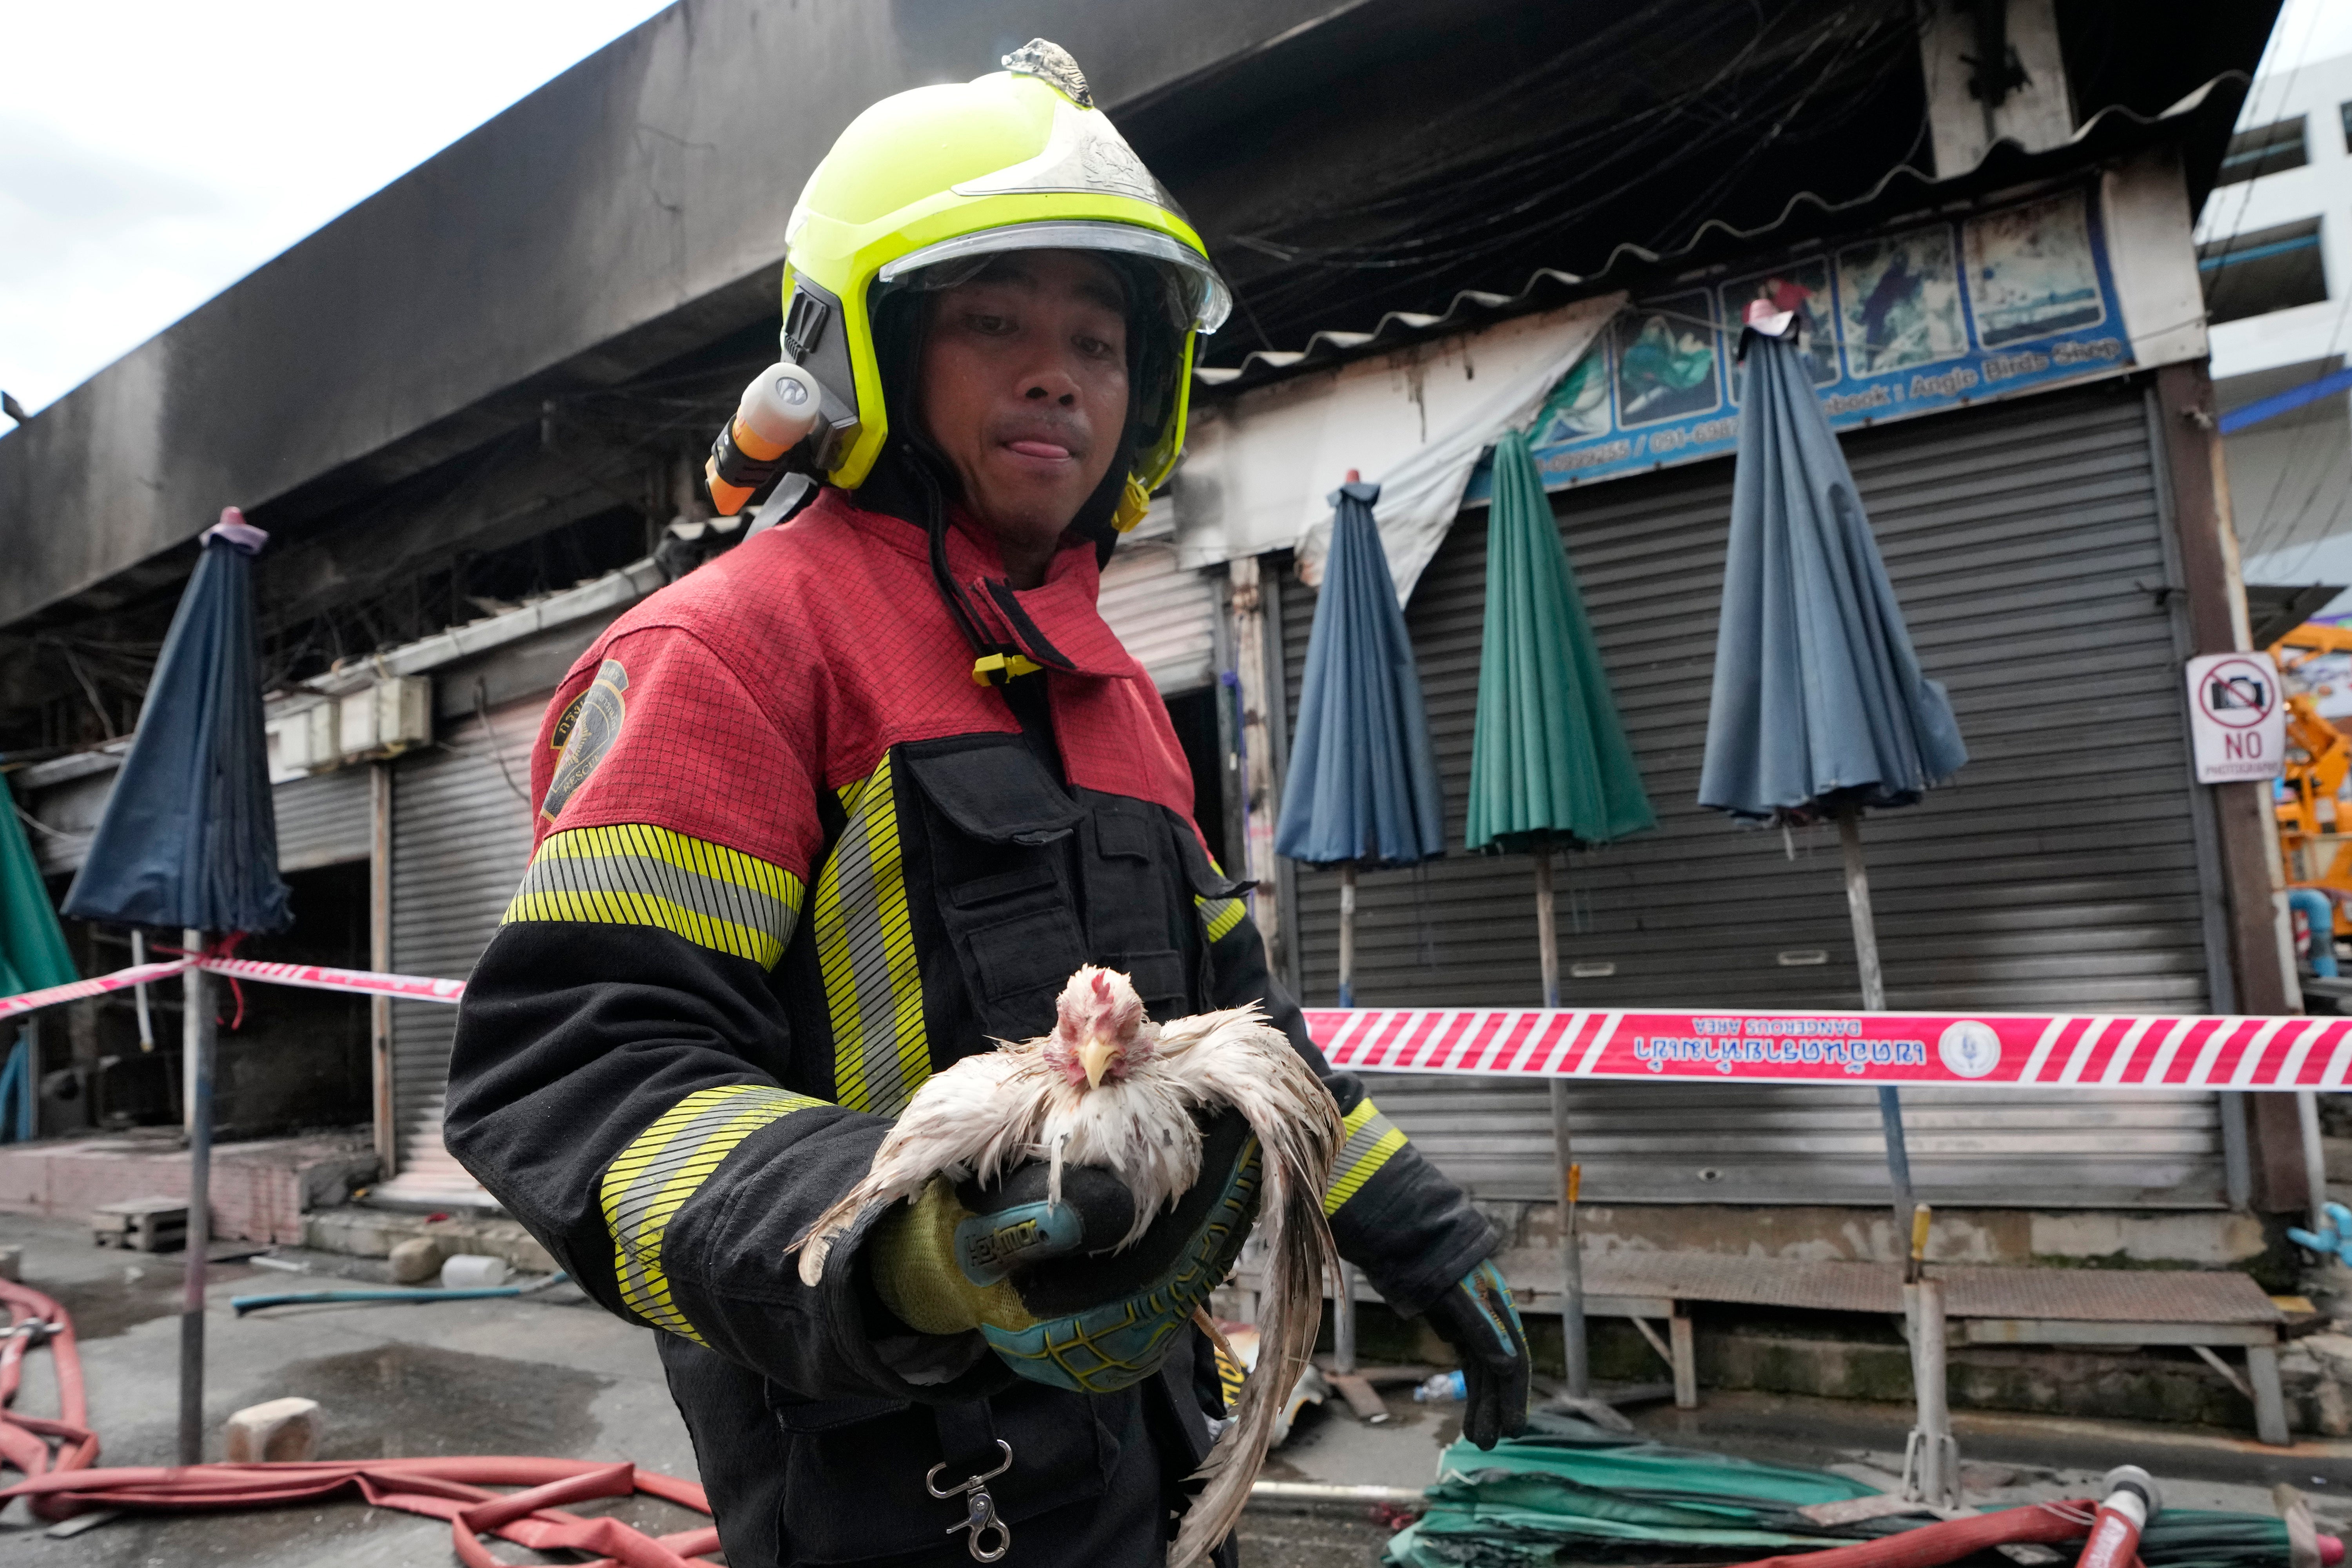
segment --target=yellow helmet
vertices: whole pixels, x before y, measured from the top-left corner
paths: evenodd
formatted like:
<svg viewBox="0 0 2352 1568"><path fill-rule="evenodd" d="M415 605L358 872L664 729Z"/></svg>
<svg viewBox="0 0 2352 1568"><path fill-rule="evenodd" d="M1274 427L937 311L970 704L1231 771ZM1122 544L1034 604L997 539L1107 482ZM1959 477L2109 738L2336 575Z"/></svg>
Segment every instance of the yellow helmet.
<svg viewBox="0 0 2352 1568"><path fill-rule="evenodd" d="M823 392L814 464L832 484L854 489L866 479L888 436L889 417L874 338L874 306L890 290L957 279L999 251L1048 248L1100 250L1158 279L1175 351L1152 370L1166 384L1132 388L1134 414L1144 421L1116 521L1123 528L1140 517L1144 500L1171 471L1182 445L1195 339L1223 323L1231 296L1186 217L1093 101L1082 74L1066 51L1041 38L1003 58L1004 69L962 84L922 87L879 100L855 119L811 175L788 223L782 356L813 374Z"/></svg>

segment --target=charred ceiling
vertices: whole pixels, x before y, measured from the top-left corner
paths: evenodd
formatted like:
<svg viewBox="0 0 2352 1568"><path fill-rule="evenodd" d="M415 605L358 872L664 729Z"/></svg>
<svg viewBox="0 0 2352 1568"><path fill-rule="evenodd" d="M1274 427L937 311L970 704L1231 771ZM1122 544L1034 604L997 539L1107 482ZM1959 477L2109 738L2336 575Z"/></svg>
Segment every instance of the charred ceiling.
<svg viewBox="0 0 2352 1568"><path fill-rule="evenodd" d="M1208 357L1219 365L1257 348L1293 345L1314 329L1394 310L1437 310L1459 289L1513 287L1533 268L1596 269L1621 243L1666 249L1707 217L1744 226L1769 218L1800 188L1840 195L1866 189L1890 167L1916 156L1926 131L1916 18L1909 0L1785 0L1780 4L1517 5L1388 0L1352 17L1349 58L1336 60L1307 38L1238 68L1236 77L1286 79L1295 85L1269 99L1239 79L1153 109L1135 128L1147 156L1185 202L1236 287L1242 307Z"/></svg>

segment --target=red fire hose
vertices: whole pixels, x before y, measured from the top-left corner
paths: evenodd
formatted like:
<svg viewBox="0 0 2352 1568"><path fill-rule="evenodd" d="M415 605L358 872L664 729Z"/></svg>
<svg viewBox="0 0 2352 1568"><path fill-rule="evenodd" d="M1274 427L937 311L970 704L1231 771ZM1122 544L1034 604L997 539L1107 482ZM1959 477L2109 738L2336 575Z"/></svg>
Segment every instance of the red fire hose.
<svg viewBox="0 0 2352 1568"><path fill-rule="evenodd" d="M419 1459L143 1467L51 1473L30 1478L0 1494L67 1505L62 1512L105 1507L180 1511L236 1509L322 1500L352 1490L369 1503L451 1521L456 1555L469 1568L499 1568L499 1563L476 1537L488 1532L534 1551L572 1550L604 1553L586 1568L706 1568L688 1560L719 1550L717 1530L709 1525L656 1539L610 1517L585 1518L561 1510L563 1504L643 1492L709 1514L704 1489L693 1483L621 1462L494 1457L461 1457ZM523 1486L525 1490L507 1495L487 1489L493 1485Z"/></svg>
<svg viewBox="0 0 2352 1568"><path fill-rule="evenodd" d="M350 1489L373 1504L450 1521L456 1554L467 1568L504 1568L477 1537L490 1533L533 1551L572 1550L604 1554L584 1568L709 1568L691 1561L720 1550L715 1526L653 1538L614 1519L569 1514L563 1504L643 1492L709 1515L711 1508L700 1485L620 1462L478 1457L317 1463L219 1464L93 1469L100 1440L89 1428L86 1392L70 1317L57 1302L31 1288L0 1279L10 1322L0 1354L0 1460L26 1478L0 1492L0 1500L26 1496L37 1517L56 1521L98 1507L174 1511L241 1509L324 1499ZM47 1344L58 1387L60 1420L29 1416L13 1409L29 1345ZM492 1485L525 1488L512 1494L491 1491Z"/></svg>
<svg viewBox="0 0 2352 1568"><path fill-rule="evenodd" d="M2105 1500L2076 1500L2021 1507L1945 1521L1853 1544L1759 1560L1739 1568L1937 1568L1992 1547L2025 1543L2053 1544L2089 1537L2074 1568L2139 1568L2137 1547L2142 1529L2162 1508L2157 1482L2137 1466L2121 1466L2103 1477ZM2343 1542L2335 1537L2317 1537L2319 1561L2326 1568L2344 1562Z"/></svg>
<svg viewBox="0 0 2352 1568"><path fill-rule="evenodd" d="M2032 1543L2051 1544L2080 1539L2089 1531L2095 1504L2089 1500L2074 1500L2011 1509L1929 1525L1853 1544L1758 1560L1740 1568L1937 1568L1974 1553L2005 1544Z"/></svg>

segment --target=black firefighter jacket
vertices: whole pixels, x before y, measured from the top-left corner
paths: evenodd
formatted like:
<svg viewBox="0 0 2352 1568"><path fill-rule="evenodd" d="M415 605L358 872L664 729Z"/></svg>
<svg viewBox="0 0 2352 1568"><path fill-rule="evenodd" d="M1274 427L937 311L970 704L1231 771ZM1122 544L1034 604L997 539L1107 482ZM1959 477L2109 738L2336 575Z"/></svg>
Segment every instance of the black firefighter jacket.
<svg viewBox="0 0 2352 1568"><path fill-rule="evenodd" d="M754 538L625 614L577 662L551 705L531 768L539 840L525 879L471 980L457 1026L446 1119L448 1147L605 1308L655 1329L735 1568L886 1559L964 1561L960 1503L928 1497L924 1474L944 1458L957 1480L1008 1442L1014 1463L991 1488L1016 1538L1010 1564L1155 1562L1181 1479L1205 1452L1214 1386L1193 1335L1161 1375L1119 1395L1085 1396L1017 1381L977 1340L914 1336L881 1308L848 1240L819 1288L803 1288L784 1248L864 1173L889 1120L940 1067L1050 1027L1053 996L1082 961L1127 971L1157 1018L1261 1000L1337 1096L1349 1136L1325 1205L1342 1250L1402 1312L1417 1313L1491 1250L1492 1228L1319 1052L1265 967L1261 940L1192 826L1190 773L1152 684L1097 614L1097 561L1091 546L1066 547L1036 590L1006 588L992 548L961 523L950 531L950 565L1001 636L1045 667L1005 689L974 684L968 645L933 588L922 531L829 490L797 518Z"/></svg>

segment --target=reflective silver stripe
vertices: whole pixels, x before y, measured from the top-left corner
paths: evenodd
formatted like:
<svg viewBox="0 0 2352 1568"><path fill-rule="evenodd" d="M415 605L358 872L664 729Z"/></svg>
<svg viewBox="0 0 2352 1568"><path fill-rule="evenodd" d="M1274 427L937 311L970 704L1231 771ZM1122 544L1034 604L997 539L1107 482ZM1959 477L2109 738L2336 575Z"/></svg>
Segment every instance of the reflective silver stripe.
<svg viewBox="0 0 2352 1568"><path fill-rule="evenodd" d="M561 831L541 843L504 916L506 922L555 921L646 925L667 930L698 944L773 967L791 936L801 901L801 883L782 868L732 849L649 825L632 824Z"/></svg>
<svg viewBox="0 0 2352 1568"><path fill-rule="evenodd" d="M751 1133L792 1112L824 1102L766 1085L735 1084L693 1092L674 1105L627 1146L607 1169L601 1186L601 1205L615 1246L614 1269L625 1304L646 1322L700 1342L701 1338L674 1301L662 1258L668 1222L733 1150Z"/></svg>
<svg viewBox="0 0 2352 1568"><path fill-rule="evenodd" d="M869 778L845 791L851 819L817 881L813 906L813 929L835 1041L835 1094L841 1105L884 1115L896 1115L929 1075L929 1056L923 1018L921 986L908 905L890 763L887 755Z"/></svg>

